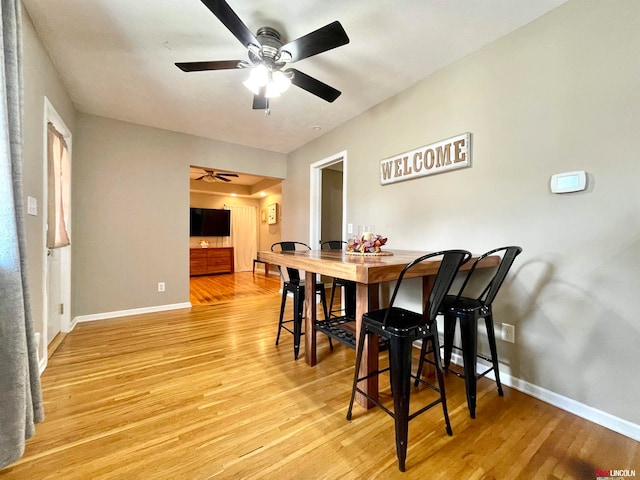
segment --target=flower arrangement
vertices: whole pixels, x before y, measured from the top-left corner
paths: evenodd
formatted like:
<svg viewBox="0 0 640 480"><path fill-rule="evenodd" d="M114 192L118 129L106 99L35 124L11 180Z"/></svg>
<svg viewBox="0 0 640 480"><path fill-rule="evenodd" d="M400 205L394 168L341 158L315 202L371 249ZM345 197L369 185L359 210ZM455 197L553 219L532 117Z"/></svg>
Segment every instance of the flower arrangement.
<svg viewBox="0 0 640 480"><path fill-rule="evenodd" d="M368 253L381 253L381 247L386 244L387 238L376 234L366 233L362 237L351 239L347 246L347 251L351 252Z"/></svg>

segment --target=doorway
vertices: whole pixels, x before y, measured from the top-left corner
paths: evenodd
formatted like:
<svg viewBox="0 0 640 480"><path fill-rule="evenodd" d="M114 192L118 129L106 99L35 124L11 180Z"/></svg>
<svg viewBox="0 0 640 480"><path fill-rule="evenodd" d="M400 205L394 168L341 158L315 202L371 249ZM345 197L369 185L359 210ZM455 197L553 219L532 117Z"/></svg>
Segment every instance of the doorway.
<svg viewBox="0 0 640 480"><path fill-rule="evenodd" d="M43 324L43 350L39 355L46 366L47 348L61 332L69 332L71 328L70 302L71 282L71 245L60 248L48 248L45 243L43 263L44 267ZM48 159L48 143L47 126L49 122L61 133L67 146L68 160L68 171L66 176L65 187L69 192L71 188L71 174L72 136L70 131L49 100L45 96L44 149L44 178L42 215L43 227L46 239L48 220L47 198L49 194L48 173L49 168ZM71 236L71 218L70 205L67 205L65 217L67 231Z"/></svg>
<svg viewBox="0 0 640 480"><path fill-rule="evenodd" d="M325 167L321 171L322 191L320 237L320 243L332 240L343 240L342 225L343 211L342 207L343 199L343 162L341 161Z"/></svg>
<svg viewBox="0 0 640 480"><path fill-rule="evenodd" d="M347 204L346 195L347 173L347 152L344 151L314 163L310 167L310 244L314 249L319 248L322 241L333 240L346 240L346 216ZM328 195L333 198L324 198ZM341 182L336 180L341 178Z"/></svg>

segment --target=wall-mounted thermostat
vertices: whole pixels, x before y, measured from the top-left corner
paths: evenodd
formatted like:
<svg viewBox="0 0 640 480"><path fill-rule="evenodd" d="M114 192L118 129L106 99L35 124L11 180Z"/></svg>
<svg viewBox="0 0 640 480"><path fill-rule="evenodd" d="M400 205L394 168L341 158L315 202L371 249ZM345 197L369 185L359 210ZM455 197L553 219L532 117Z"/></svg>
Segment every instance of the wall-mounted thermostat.
<svg viewBox="0 0 640 480"><path fill-rule="evenodd" d="M553 175L551 178L550 185L552 193L568 193L582 191L586 189L586 175L585 171L575 171L573 172L567 172Z"/></svg>

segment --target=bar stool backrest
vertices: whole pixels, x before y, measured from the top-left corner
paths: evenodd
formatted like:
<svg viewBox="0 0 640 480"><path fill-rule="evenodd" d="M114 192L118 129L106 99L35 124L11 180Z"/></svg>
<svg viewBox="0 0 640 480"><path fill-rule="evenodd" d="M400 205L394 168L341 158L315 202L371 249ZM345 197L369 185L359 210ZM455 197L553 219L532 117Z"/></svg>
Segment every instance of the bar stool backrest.
<svg viewBox="0 0 640 480"><path fill-rule="evenodd" d="M306 243L295 241L282 241L274 243L271 247L271 251L277 252L278 251L285 251L308 250L312 250ZM287 272L289 279L289 281L293 283L300 282L300 275L299 270L294 268L286 267ZM282 277L282 270L279 265L278 268Z"/></svg>
<svg viewBox="0 0 640 480"><path fill-rule="evenodd" d="M516 257L522 252L522 248L518 246L507 246L494 249L481 255L473 264L457 296L458 300L462 295L474 273L478 264L486 257L503 252L502 258L496 270L494 275L489 281L477 298L484 306L490 306L495 298L507 275Z"/></svg>
<svg viewBox="0 0 640 480"><path fill-rule="evenodd" d="M340 240L331 240L329 241L325 241L321 243L321 249L339 250L343 249L347 242Z"/></svg>
<svg viewBox="0 0 640 480"><path fill-rule="evenodd" d="M449 290L460 267L472 257L471 253L465 250L447 250L424 255L414 260L405 266L401 272L397 281L383 320L383 327L387 326L388 318L405 274L411 269L422 262L430 260L435 257L442 256L441 263L436 276L433 287L424 308L422 318L421 325L430 326L435 321L438 311L443 300Z"/></svg>

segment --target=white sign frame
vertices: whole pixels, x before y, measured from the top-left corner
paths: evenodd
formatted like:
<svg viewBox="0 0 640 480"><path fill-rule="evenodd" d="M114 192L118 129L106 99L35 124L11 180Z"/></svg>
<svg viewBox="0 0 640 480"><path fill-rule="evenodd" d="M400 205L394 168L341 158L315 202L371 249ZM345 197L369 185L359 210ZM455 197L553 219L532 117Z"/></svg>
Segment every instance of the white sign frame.
<svg viewBox="0 0 640 480"><path fill-rule="evenodd" d="M277 203L276 203L269 205L267 208L267 222L269 225L276 224L277 222Z"/></svg>
<svg viewBox="0 0 640 480"><path fill-rule="evenodd" d="M381 160L380 165L380 185L385 185L467 167L471 167L471 133L467 132L453 137Z"/></svg>

